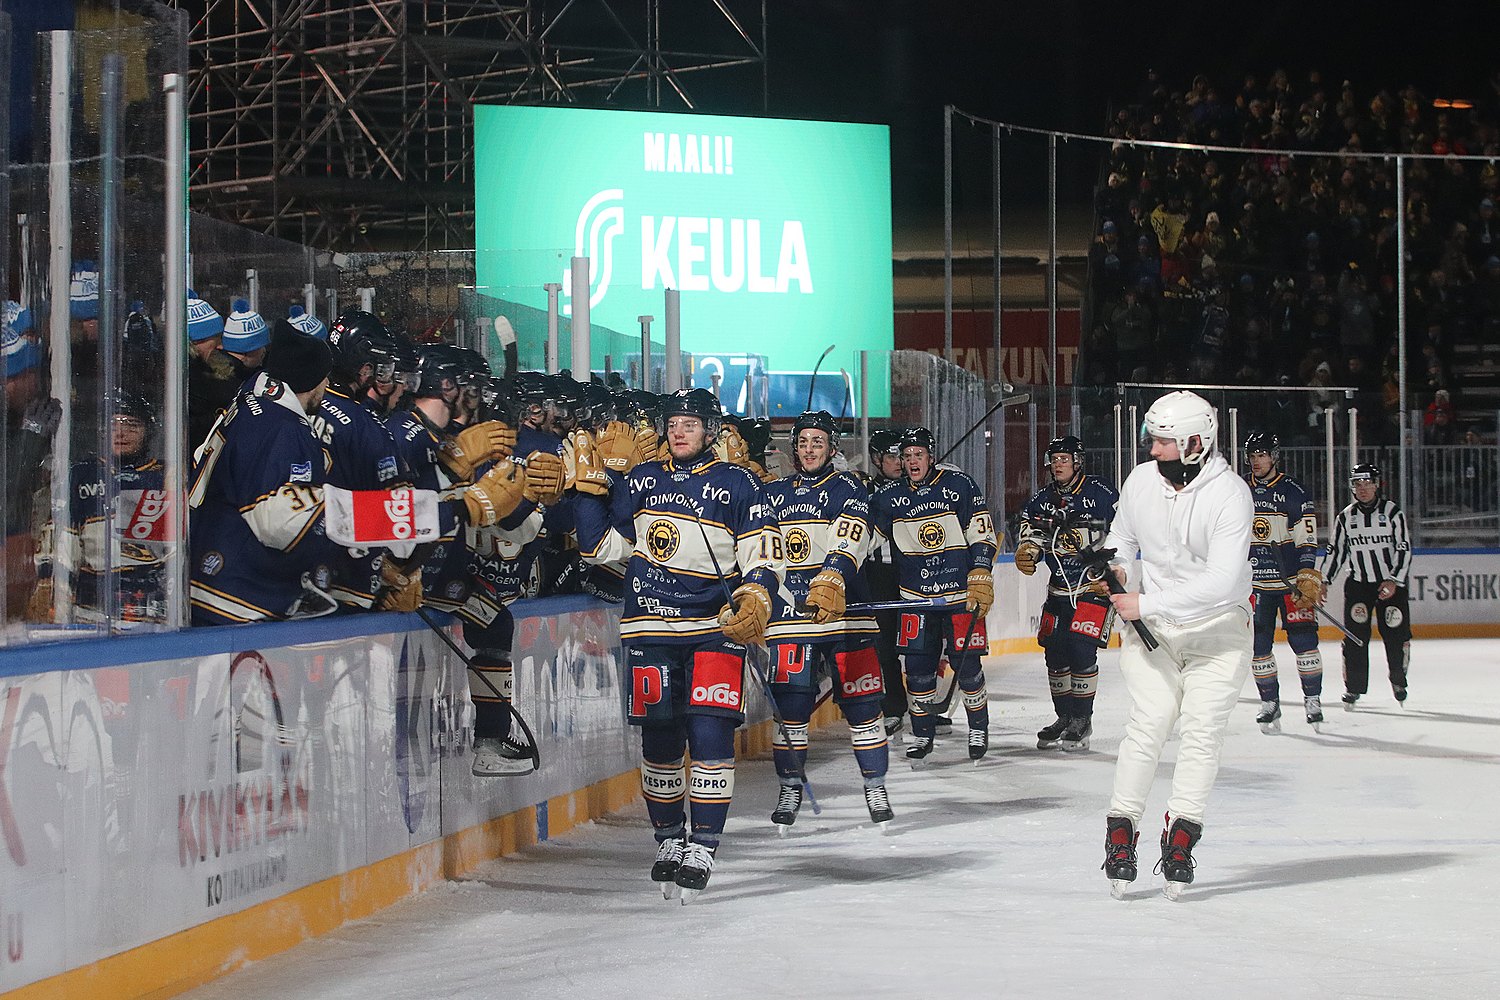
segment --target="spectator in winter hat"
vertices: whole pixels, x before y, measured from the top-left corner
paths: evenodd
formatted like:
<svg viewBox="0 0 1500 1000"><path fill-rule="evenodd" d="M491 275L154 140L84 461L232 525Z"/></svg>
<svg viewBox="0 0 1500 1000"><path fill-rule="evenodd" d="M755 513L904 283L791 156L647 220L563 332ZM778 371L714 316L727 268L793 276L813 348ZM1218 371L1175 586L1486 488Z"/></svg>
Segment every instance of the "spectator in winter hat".
<svg viewBox="0 0 1500 1000"><path fill-rule="evenodd" d="M306 312L302 306L292 305L288 313L288 321L293 328L302 333L320 340L327 340L328 335L326 326L312 314Z"/></svg>
<svg viewBox="0 0 1500 1000"><path fill-rule="evenodd" d="M36 339L31 335L32 319L30 311L13 301L6 300L0 307L0 321L3 325L3 352L6 379L14 378L35 367L40 361L40 352Z"/></svg>
<svg viewBox="0 0 1500 1000"><path fill-rule="evenodd" d="M250 370L220 347L225 325L222 316L194 292L189 289L187 305L189 347L188 372L188 439L190 449L195 450L207 436L220 413L227 408L237 394Z"/></svg>
<svg viewBox="0 0 1500 1000"><path fill-rule="evenodd" d="M99 306L99 276L94 262L89 260L79 260L73 264L70 282L70 319L77 321L94 321L93 335L90 339L97 339L97 322Z"/></svg>
<svg viewBox="0 0 1500 1000"><path fill-rule="evenodd" d="M221 347L221 338L224 331L224 319L215 309L190 289L187 294L187 332L192 352L197 356L206 360L210 354Z"/></svg>
<svg viewBox="0 0 1500 1000"><path fill-rule="evenodd" d="M269 327L259 313L251 309L247 300L237 299L233 301L231 314L225 322L222 338L223 349L243 367L246 375L261 367L269 340Z"/></svg>

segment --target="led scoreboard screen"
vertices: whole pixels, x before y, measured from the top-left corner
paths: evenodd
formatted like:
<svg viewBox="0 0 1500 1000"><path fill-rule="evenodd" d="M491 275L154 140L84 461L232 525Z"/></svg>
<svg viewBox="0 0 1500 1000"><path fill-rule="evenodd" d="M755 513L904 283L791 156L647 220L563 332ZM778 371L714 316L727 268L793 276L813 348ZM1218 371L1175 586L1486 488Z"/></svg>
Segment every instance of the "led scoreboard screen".
<svg viewBox="0 0 1500 1000"><path fill-rule="evenodd" d="M855 414L859 399L843 400L841 368L857 379L857 351L890 351L893 341L889 128L877 125L546 107L479 106L475 124L477 281L481 294L518 307L511 318L521 337L523 361L539 367L545 333L546 283L560 283L561 351L567 358L572 297L569 257L590 257L591 368L599 371L611 343L615 368L622 370L632 342L639 356L639 316L653 316L652 340L662 343L665 288L681 290L681 350L694 356L694 383L707 385L709 372L722 375L726 403L743 413L740 385L752 374L771 398L771 416L791 416L803 409L813 368L828 345L837 345L818 375L816 401ZM880 416L888 407L883 357L872 364L871 412Z"/></svg>

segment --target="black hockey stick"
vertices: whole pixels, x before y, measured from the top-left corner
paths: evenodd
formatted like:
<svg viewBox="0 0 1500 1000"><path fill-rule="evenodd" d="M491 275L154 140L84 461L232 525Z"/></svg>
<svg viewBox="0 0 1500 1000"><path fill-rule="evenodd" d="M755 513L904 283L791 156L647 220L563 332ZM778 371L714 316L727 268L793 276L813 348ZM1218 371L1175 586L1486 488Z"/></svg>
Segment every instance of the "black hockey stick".
<svg viewBox="0 0 1500 1000"><path fill-rule="evenodd" d="M422 620L459 658L466 666L469 672L478 676L481 680L506 707L512 719L526 739L523 744L512 738L511 742L521 749L527 751L534 770L540 770L541 762L539 746L527 722L515 707L512 700L505 698L484 673L447 633L442 627L429 616L425 609L419 606L415 611Z"/></svg>
<svg viewBox="0 0 1500 1000"><path fill-rule="evenodd" d="M816 381L821 365L826 358L835 348L836 344L830 344L823 352L813 370L810 382L807 403L805 410L811 411Z"/></svg>
<svg viewBox="0 0 1500 1000"><path fill-rule="evenodd" d="M756 662L752 654L758 647L747 645L745 661L757 678L767 699L774 722L790 754L799 781L815 815L820 815L821 809L805 770L791 739L789 729L778 707L768 676ZM737 612L737 608L700 517L695 517L728 607Z"/></svg>
<svg viewBox="0 0 1500 1000"><path fill-rule="evenodd" d="M957 608L964 601L954 600L910 599L896 599L846 604L845 616L852 614L861 614L879 611L898 610L914 611L925 610L940 610ZM804 603L797 607L798 613L804 615L811 614L813 607Z"/></svg>
<svg viewBox="0 0 1500 1000"><path fill-rule="evenodd" d="M1032 396L1028 391L1008 396L1004 395L992 405L980 419L976 422L938 459L932 464L937 465L944 461L994 414L1001 407L1029 402ZM1002 392L1015 388L1002 382Z"/></svg>
<svg viewBox="0 0 1500 1000"><path fill-rule="evenodd" d="M1349 631L1349 630L1322 607L1320 602L1315 600L1312 605L1313 612L1338 631L1343 639L1353 642L1359 647L1363 647L1367 644ZM1295 577L1286 576L1286 568L1282 559L1281 553L1278 549L1275 553L1278 569L1283 581L1288 587L1290 594L1300 594L1295 582Z"/></svg>

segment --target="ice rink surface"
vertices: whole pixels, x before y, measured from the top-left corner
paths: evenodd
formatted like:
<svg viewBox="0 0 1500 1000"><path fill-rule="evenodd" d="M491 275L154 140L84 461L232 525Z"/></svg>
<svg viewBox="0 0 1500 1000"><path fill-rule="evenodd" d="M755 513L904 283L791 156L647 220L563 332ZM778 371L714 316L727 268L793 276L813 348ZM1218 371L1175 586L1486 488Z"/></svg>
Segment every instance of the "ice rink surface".
<svg viewBox="0 0 1500 1000"><path fill-rule="evenodd" d="M1104 653L1092 748L1076 755L1035 749L1034 731L1053 719L1040 655L987 660L992 715L990 756L978 767L967 761L962 719L920 772L912 770L894 743L889 787L897 817L885 836L870 826L843 724L815 736L808 771L824 813L804 809L789 839L779 839L768 819L776 784L768 758L740 762L732 814L710 887L691 907L665 901L646 877L655 849L639 805L508 858L189 994L194 1000L611 997L979 997L1392 998L1500 996L1500 965L1490 953L1500 880L1500 641L1420 640L1412 643L1411 698L1399 708L1385 680L1383 647L1372 649L1371 690L1354 713L1342 711L1338 645L1324 643L1326 722L1321 736L1304 724L1293 656L1278 644L1285 718L1283 735L1264 736L1253 723L1258 697L1249 681L1230 730L1197 861L1197 880L1175 904L1161 896L1161 876L1151 874L1176 742L1169 743L1141 839L1141 876L1123 902L1112 899L1100 868L1106 806L1127 703L1113 653Z"/></svg>

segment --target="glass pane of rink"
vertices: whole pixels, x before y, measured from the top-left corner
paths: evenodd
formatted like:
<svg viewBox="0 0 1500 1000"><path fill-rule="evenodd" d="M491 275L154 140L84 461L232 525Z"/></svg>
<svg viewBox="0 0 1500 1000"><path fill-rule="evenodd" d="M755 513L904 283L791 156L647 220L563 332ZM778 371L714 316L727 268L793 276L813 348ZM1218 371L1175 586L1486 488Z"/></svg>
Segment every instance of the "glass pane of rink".
<svg viewBox="0 0 1500 1000"><path fill-rule="evenodd" d="M710 889L690 907L664 901L645 877L653 852L648 827L638 806L512 857L189 994L196 1000L281 996L403 1000L441 996L934 996L961 990L996 996L1141 996L1166 990L1196 997L1391 997L1492 994L1494 965L1482 948L1499 891L1500 801L1490 794L1500 760L1500 641L1420 640L1413 644L1410 701L1398 708L1384 679L1384 649L1372 650L1371 690L1354 714L1340 711L1339 647L1324 643L1326 726L1320 737L1303 722L1292 656L1279 645L1285 734L1263 736L1254 724L1256 691L1249 681L1227 738L1222 769L1197 855L1198 879L1176 904L1160 896L1161 878L1151 874L1170 767L1165 761L1143 825L1140 878L1124 902L1112 900L1101 871L1103 823L1127 699L1111 652L1104 655L1092 750L1075 755L1035 750L1033 731L1052 719L1039 655L989 661L993 741L990 756L977 768L966 760L961 720L922 772L894 759L888 788L897 816L889 836L870 828L842 726L814 737L809 772L825 812L803 811L788 840L779 840L768 820L776 786L768 760L742 761L730 823Z"/></svg>

